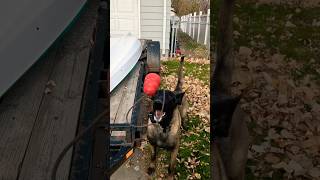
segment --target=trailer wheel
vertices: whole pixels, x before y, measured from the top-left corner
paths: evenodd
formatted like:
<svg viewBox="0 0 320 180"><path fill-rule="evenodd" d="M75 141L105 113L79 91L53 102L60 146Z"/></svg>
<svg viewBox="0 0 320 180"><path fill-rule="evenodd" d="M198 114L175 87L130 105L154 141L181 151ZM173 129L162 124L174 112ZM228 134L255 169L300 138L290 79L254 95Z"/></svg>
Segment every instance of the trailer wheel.
<svg viewBox="0 0 320 180"><path fill-rule="evenodd" d="M160 71L160 45L159 41L149 41L151 42L147 42L147 73L151 73L151 72L155 73L159 73Z"/></svg>

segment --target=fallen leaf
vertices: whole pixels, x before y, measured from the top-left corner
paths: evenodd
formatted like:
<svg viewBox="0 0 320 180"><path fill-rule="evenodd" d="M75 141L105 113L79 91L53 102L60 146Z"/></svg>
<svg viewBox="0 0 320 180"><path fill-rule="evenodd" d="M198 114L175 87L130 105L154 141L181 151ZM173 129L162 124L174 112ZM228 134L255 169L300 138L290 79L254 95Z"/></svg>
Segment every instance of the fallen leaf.
<svg viewBox="0 0 320 180"><path fill-rule="evenodd" d="M318 167L315 167L311 168L308 172L309 175L314 178L320 178L320 168Z"/></svg>
<svg viewBox="0 0 320 180"><path fill-rule="evenodd" d="M269 154L265 154L267 155L263 158L267 161L266 162L270 163L274 163L272 164L277 163L280 161L280 158L272 153L267 153Z"/></svg>

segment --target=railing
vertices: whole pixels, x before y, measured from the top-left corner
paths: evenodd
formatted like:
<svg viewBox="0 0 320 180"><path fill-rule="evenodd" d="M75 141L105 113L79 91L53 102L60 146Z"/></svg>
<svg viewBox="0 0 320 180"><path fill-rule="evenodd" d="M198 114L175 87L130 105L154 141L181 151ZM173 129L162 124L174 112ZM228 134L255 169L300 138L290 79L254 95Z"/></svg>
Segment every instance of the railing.
<svg viewBox="0 0 320 180"><path fill-rule="evenodd" d="M188 34L188 35L199 43L202 44L206 45L208 48L210 44L210 18L210 9L208 9L207 14L202 14L202 11L199 12L197 16L197 12L191 13L187 15L182 16L181 19L180 28L183 32Z"/></svg>

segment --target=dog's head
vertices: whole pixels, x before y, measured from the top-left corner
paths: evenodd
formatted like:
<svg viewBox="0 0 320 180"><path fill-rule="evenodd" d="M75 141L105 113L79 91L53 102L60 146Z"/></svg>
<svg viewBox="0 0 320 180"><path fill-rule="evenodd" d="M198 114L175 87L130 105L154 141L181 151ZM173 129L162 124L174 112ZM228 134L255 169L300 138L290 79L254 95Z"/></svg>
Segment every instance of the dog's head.
<svg viewBox="0 0 320 180"><path fill-rule="evenodd" d="M159 119L159 120L165 117L171 118L170 117L172 114L177 105L181 105L183 97L185 93L183 92L178 92L166 90L158 90L153 98L153 114L155 119Z"/></svg>
<svg viewBox="0 0 320 180"><path fill-rule="evenodd" d="M236 97L224 96L221 97L213 96L213 104L212 108L213 116L213 121L211 121L213 124L213 137L226 137L229 135L229 131L232 121L232 117L236 107L238 104L241 98L240 96Z"/></svg>

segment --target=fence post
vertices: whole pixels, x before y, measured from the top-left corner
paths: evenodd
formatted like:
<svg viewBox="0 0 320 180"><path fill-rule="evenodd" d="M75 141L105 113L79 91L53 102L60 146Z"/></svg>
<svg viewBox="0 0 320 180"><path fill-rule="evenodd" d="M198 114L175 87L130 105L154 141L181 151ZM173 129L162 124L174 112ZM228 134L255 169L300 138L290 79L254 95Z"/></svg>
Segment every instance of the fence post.
<svg viewBox="0 0 320 180"><path fill-rule="evenodd" d="M208 9L207 14L206 28L205 33L204 45L207 45L207 41L209 29L210 17L210 9Z"/></svg>
<svg viewBox="0 0 320 180"><path fill-rule="evenodd" d="M183 22L184 26L184 33L186 33L187 27L186 15L185 14Z"/></svg>
<svg viewBox="0 0 320 180"><path fill-rule="evenodd" d="M187 15L185 15L185 21L184 19L185 25L185 33L187 33Z"/></svg>
<svg viewBox="0 0 320 180"><path fill-rule="evenodd" d="M175 30L175 35L174 46L175 44L174 49L174 56L176 56L176 51L177 43L176 45L177 41L177 34L178 36L177 27Z"/></svg>
<svg viewBox="0 0 320 180"><path fill-rule="evenodd" d="M202 11L199 12L199 16L198 29L197 38L197 42L199 42L200 33L201 21Z"/></svg>
<svg viewBox="0 0 320 180"><path fill-rule="evenodd" d="M181 22L179 27L182 32L183 32L183 28L184 28L182 21L183 21L183 16L180 17L180 22Z"/></svg>
<svg viewBox="0 0 320 180"><path fill-rule="evenodd" d="M195 30L196 16L196 12L194 12L193 21L193 31L192 36L194 40L195 38Z"/></svg>
<svg viewBox="0 0 320 180"><path fill-rule="evenodd" d="M181 21L179 28L180 26L181 31L184 32L183 17L184 19L183 15L180 19L180 23Z"/></svg>
<svg viewBox="0 0 320 180"><path fill-rule="evenodd" d="M180 26L181 31L184 32L183 18L183 15L180 19L180 23L181 21L179 28Z"/></svg>
<svg viewBox="0 0 320 180"><path fill-rule="evenodd" d="M189 31L188 35L191 36L191 24L192 14L189 14L188 22L189 26Z"/></svg>

